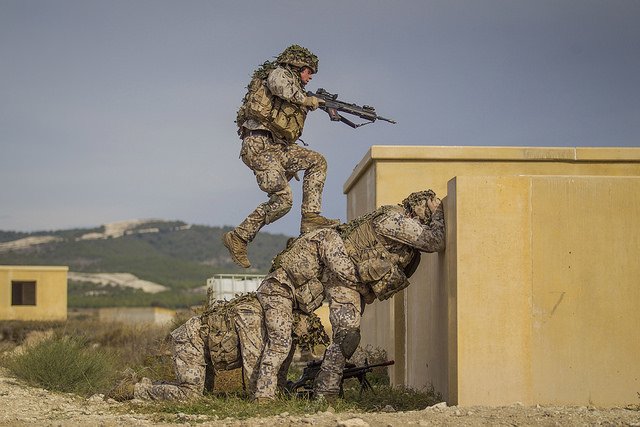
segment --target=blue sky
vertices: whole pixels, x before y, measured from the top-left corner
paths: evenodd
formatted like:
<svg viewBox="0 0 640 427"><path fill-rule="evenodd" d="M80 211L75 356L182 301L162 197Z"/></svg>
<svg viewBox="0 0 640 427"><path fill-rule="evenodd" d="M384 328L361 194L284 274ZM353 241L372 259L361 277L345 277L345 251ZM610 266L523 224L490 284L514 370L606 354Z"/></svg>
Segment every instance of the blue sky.
<svg viewBox="0 0 640 427"><path fill-rule="evenodd" d="M108 222L138 218L157 218L209 225L236 225L266 196L258 190L252 174L238 158L240 143L233 120L253 68L294 43L301 44L320 56L320 69L308 89L324 88L348 101L375 106L380 114L398 120L397 125L380 122L355 130L330 120L321 110L309 115L303 137L312 149L325 154L330 168L324 195L324 214L345 220L346 203L341 186L371 145L608 146L639 146L640 133L640 1L543 0L389 1L364 0L286 1L212 1L0 0L0 229L27 231L96 226ZM294 182L295 206L286 217L266 227L265 231L297 235L301 186Z"/></svg>

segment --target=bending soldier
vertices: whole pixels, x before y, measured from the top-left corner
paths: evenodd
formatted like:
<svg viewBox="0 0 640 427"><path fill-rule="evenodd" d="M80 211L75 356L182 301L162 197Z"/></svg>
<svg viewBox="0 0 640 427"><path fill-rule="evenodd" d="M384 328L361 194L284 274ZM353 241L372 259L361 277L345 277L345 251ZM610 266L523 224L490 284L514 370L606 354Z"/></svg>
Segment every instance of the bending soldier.
<svg viewBox="0 0 640 427"><path fill-rule="evenodd" d="M239 135L243 141L240 156L243 162L254 172L259 188L269 196L269 200L259 205L243 222L230 232L224 234L223 241L235 263L245 268L251 267L247 254L247 245L264 225L274 222L290 211L293 202L292 191L288 181L299 171L304 170L302 207L301 233L320 228L337 226L340 221L327 219L320 215L323 189L326 177L327 163L321 154L300 146L296 142L302 133L307 112L318 108L322 99L306 95L304 88L318 70L318 58L307 49L293 44L283 51L273 63L267 62L255 72L236 120L239 127Z"/></svg>
<svg viewBox="0 0 640 427"><path fill-rule="evenodd" d="M349 255L357 266L358 273L364 286L354 288L333 274L329 274L325 283L325 293L330 305L330 320L333 332L332 342L326 351L322 365L314 386L314 396L330 398L338 395L343 369L347 359L352 356L360 342L360 321L365 302L372 303L375 299L384 300L409 285L407 278L414 272L419 262L419 252L438 252L444 250L445 242L444 213L440 201L431 190L413 193L403 201L401 205L385 206L351 221L338 229Z"/></svg>
<svg viewBox="0 0 640 427"><path fill-rule="evenodd" d="M267 402L275 398L277 373L290 350L291 344L292 313L295 308L306 313L311 313L321 305L324 298L324 289L320 280L324 272L330 271L343 283L348 283L355 287L358 280L355 267L346 252L343 241L334 229L319 229L307 233L296 239L274 259L272 269L258 288L257 295L264 311L267 341L260 363L255 396L258 403Z"/></svg>
<svg viewBox="0 0 640 427"><path fill-rule="evenodd" d="M258 363L264 347L265 333L263 311L254 292L230 300L216 303L202 315L193 317L171 333L174 371L176 376L176 383L154 383L147 377L134 385L133 398L147 400L182 400L202 395L205 388L205 377L206 365L211 365L214 372L243 367L243 384L248 384L249 393L253 393L255 389ZM308 316L295 312L294 343L302 339L306 342L322 342L326 335L316 315L312 321ZM278 386L283 387L286 383L286 374L295 349L293 344L291 350L278 376Z"/></svg>

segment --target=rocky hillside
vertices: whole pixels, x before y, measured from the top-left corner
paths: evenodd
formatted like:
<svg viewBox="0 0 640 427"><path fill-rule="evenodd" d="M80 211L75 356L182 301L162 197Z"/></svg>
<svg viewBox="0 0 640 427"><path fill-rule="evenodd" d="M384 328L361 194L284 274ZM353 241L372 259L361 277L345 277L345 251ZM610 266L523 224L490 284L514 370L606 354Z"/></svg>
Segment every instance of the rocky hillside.
<svg viewBox="0 0 640 427"><path fill-rule="evenodd" d="M234 264L221 241L221 235L229 229L186 224L180 221L134 220L107 224L91 229L79 229L26 233L0 231L0 265L69 265L70 305L88 306L107 305L100 301L115 298L125 305L128 300L144 299L143 304L170 305L165 300L175 303L195 289L204 285L207 278L219 273L264 273L269 269L271 260L284 246L288 236L260 233L248 248L253 267L249 270L241 269ZM152 293L155 295L137 295L142 293ZM165 288L154 288L154 284Z"/></svg>

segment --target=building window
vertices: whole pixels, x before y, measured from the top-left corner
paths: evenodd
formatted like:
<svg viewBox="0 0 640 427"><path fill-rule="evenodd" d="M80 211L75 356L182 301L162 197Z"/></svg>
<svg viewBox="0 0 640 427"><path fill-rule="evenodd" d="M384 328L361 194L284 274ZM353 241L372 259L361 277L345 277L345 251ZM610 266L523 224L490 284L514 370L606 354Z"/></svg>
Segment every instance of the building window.
<svg viewBox="0 0 640 427"><path fill-rule="evenodd" d="M12 281L12 305L36 305L36 281Z"/></svg>

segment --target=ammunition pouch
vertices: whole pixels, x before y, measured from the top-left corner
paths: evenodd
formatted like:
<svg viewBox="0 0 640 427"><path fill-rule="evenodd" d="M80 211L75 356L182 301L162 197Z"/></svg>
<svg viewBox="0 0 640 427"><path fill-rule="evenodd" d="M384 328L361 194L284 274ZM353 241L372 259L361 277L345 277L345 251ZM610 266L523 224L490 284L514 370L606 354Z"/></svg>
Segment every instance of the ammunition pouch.
<svg viewBox="0 0 640 427"><path fill-rule="evenodd" d="M324 287L320 281L314 278L309 280L299 287L296 288L294 292L298 308L305 313L310 314L314 312L317 308L321 306L324 299Z"/></svg>
<svg viewBox="0 0 640 427"><path fill-rule="evenodd" d="M273 96L273 107L270 112L270 117L266 126L277 136L290 144L294 144L302 134L303 129L306 116L306 109L303 107Z"/></svg>
<svg viewBox="0 0 640 427"><path fill-rule="evenodd" d="M396 293L405 288L410 284L403 270L396 265L393 265L391 269L379 280L371 284L371 288L380 302L381 301L386 300Z"/></svg>
<svg viewBox="0 0 640 427"><path fill-rule="evenodd" d="M227 319L223 312L214 312L203 316L203 324L207 324L209 329L208 337L202 337L208 344L211 361L215 370L229 370L241 367L241 359L239 351L239 339L232 322L233 319Z"/></svg>

